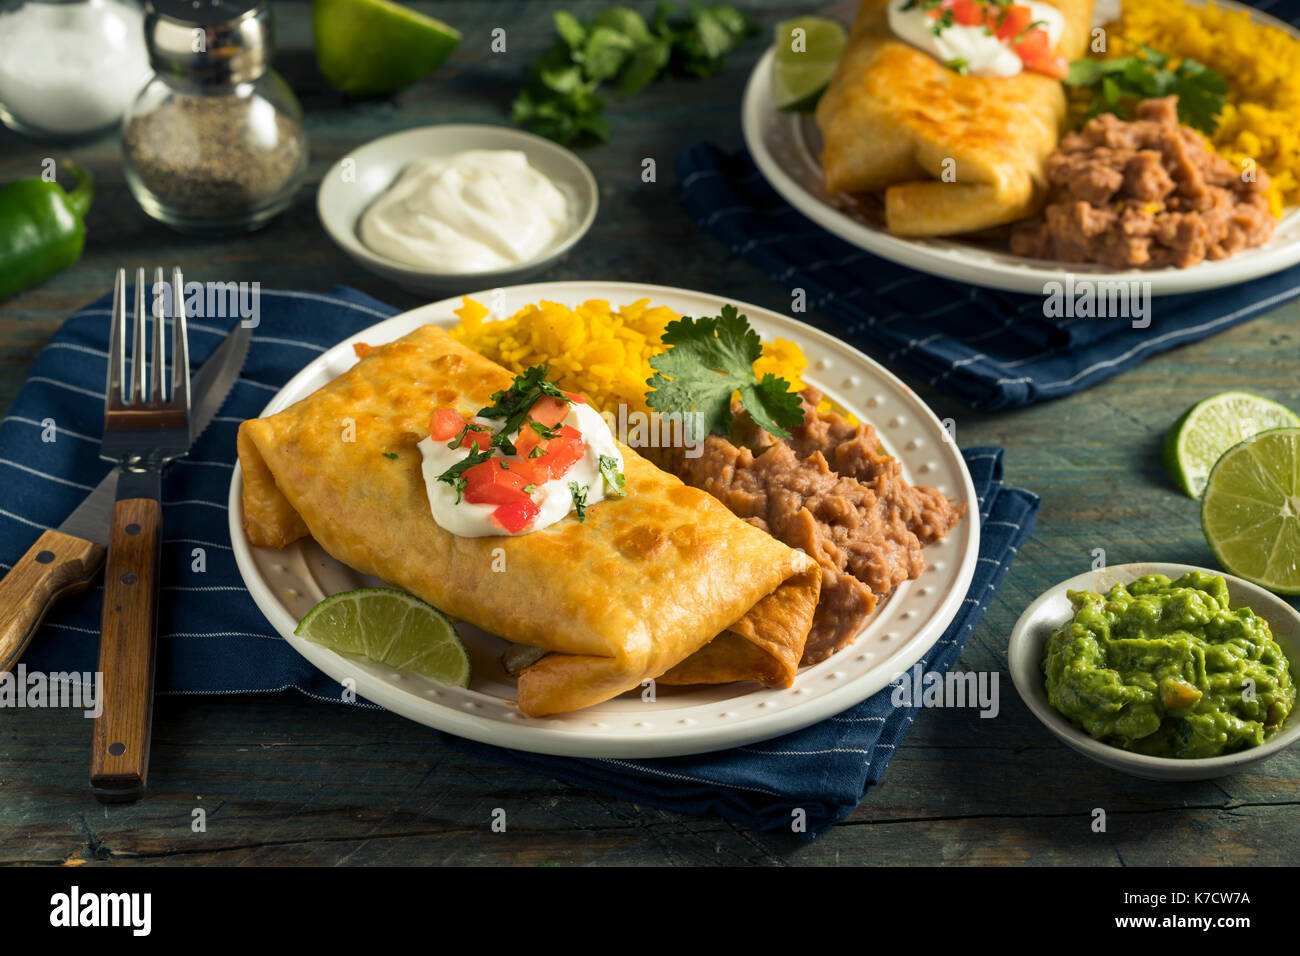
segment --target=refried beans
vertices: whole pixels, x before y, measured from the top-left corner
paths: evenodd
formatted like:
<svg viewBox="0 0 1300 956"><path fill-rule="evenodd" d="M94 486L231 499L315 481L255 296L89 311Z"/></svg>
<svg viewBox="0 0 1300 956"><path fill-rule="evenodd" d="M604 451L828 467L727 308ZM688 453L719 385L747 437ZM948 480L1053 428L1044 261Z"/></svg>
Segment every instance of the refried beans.
<svg viewBox="0 0 1300 956"><path fill-rule="evenodd" d="M922 546L940 540L965 514L966 506L953 504L935 489L907 484L898 461L883 453L874 428L868 424L853 426L836 413L816 411L822 395L811 387L802 393L805 422L791 429L791 440L782 441L754 426L747 417L738 418L736 432L745 432L741 444L710 434L699 457L682 461L682 479L710 493L738 516L815 558L822 568L822 592L800 664L817 664L853 640L879 601L901 583L919 576L925 567Z"/></svg>
<svg viewBox="0 0 1300 956"><path fill-rule="evenodd" d="M1116 268L1188 267L1206 259L1219 260L1269 240L1276 223L1267 206L1268 175L1260 168L1250 182L1229 161L1211 151L1197 131L1178 123L1176 96L1139 102L1136 121L1125 121L1108 112L1091 119L1080 132L1067 134L1045 164L1050 190L1042 217L1016 225L1010 239L1013 254L1070 262L1093 262Z"/></svg>

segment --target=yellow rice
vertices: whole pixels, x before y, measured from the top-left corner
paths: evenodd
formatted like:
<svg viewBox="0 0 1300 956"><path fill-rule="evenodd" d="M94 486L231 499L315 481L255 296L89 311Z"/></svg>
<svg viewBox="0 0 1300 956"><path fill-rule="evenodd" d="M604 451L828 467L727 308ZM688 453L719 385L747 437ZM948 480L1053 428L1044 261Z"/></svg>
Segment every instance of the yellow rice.
<svg viewBox="0 0 1300 956"><path fill-rule="evenodd" d="M544 301L524 307L504 321L487 321L491 310L466 296L456 313L462 321L451 333L454 338L517 374L535 365L550 365L550 378L566 389L582 393L595 409L616 412L620 404L630 411L649 412L645 399L648 379L654 374L649 359L665 350L660 340L666 325L681 316L665 306L650 306L648 298L615 308L606 300L590 300L572 309L555 302ZM800 348L791 341L780 339L763 343L762 354L753 366L759 377L769 372L790 381L796 390L806 387L800 377L808 363Z"/></svg>
<svg viewBox="0 0 1300 956"><path fill-rule="evenodd" d="M1240 169L1244 160L1254 160L1272 179L1270 201L1274 215L1280 215L1284 206L1300 204L1300 42L1280 28L1252 23L1247 11L1225 9L1213 3L1198 8L1179 0L1126 0L1120 20L1106 28L1107 56L1136 56L1141 43L1176 59L1192 58L1220 73L1230 85L1227 100L1211 142L1216 150Z"/></svg>

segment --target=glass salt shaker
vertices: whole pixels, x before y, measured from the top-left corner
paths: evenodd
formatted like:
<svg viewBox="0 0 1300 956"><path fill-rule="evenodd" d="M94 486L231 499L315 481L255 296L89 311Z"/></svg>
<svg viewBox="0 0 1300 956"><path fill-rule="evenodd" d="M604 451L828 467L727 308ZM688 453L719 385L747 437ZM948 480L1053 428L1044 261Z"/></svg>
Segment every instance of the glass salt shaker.
<svg viewBox="0 0 1300 956"><path fill-rule="evenodd" d="M260 228L289 204L307 169L308 147L301 108L291 89L270 66L273 53L273 16L266 0L148 0L143 29L155 78L142 90L122 121L125 179L144 212L180 231L203 234L227 234Z"/></svg>
<svg viewBox="0 0 1300 956"><path fill-rule="evenodd" d="M0 121L14 130L44 140L68 142L93 138L116 127L129 104L151 76L144 41L141 8L130 0L7 0L0 2Z"/></svg>

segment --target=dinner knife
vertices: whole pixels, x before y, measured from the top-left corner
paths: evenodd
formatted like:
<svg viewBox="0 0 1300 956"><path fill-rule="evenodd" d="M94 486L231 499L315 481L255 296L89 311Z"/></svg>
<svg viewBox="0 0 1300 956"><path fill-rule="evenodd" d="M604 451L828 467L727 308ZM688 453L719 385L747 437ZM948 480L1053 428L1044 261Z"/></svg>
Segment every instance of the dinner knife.
<svg viewBox="0 0 1300 956"><path fill-rule="evenodd" d="M118 468L114 468L57 528L46 530L0 581L0 672L12 671L50 607L65 595L82 592L92 584L104 560L116 494ZM194 379L190 439L192 444L220 408L239 375L248 352L251 329L240 322L203 364Z"/></svg>

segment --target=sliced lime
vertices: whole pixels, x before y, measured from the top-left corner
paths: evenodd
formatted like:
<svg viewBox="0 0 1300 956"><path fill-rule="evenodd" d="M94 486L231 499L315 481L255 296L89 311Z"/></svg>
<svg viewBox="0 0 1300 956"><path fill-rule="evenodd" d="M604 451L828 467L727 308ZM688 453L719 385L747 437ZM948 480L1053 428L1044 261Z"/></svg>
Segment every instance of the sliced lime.
<svg viewBox="0 0 1300 956"><path fill-rule="evenodd" d="M335 87L351 96L361 97L390 95L414 83L441 65L460 42L461 34L445 23L388 0L313 0L312 20L317 62L322 74Z"/></svg>
<svg viewBox="0 0 1300 956"><path fill-rule="evenodd" d="M1300 428L1292 427L1264 431L1227 450L1212 469L1202 499L1202 528L1208 543L1225 570L1279 594L1300 594Z"/></svg>
<svg viewBox="0 0 1300 956"><path fill-rule="evenodd" d="M297 626L295 634L338 652L361 656L399 670L412 672L444 683L468 687L471 673L469 657L450 619L440 610L403 591L387 588L363 588L329 596L313 607Z"/></svg>
<svg viewBox="0 0 1300 956"><path fill-rule="evenodd" d="M1231 391L1212 396L1192 406L1178 421L1166 436L1164 444L1164 460L1171 477L1185 493L1194 498L1200 497L1211 469L1224 452L1245 439L1271 428L1300 426L1300 417L1280 404L1250 393Z"/></svg>
<svg viewBox="0 0 1300 956"><path fill-rule="evenodd" d="M775 51L772 78L772 96L778 109L789 112L811 112L832 77L847 40L846 30L839 21L819 16L803 16L778 23L775 29Z"/></svg>

